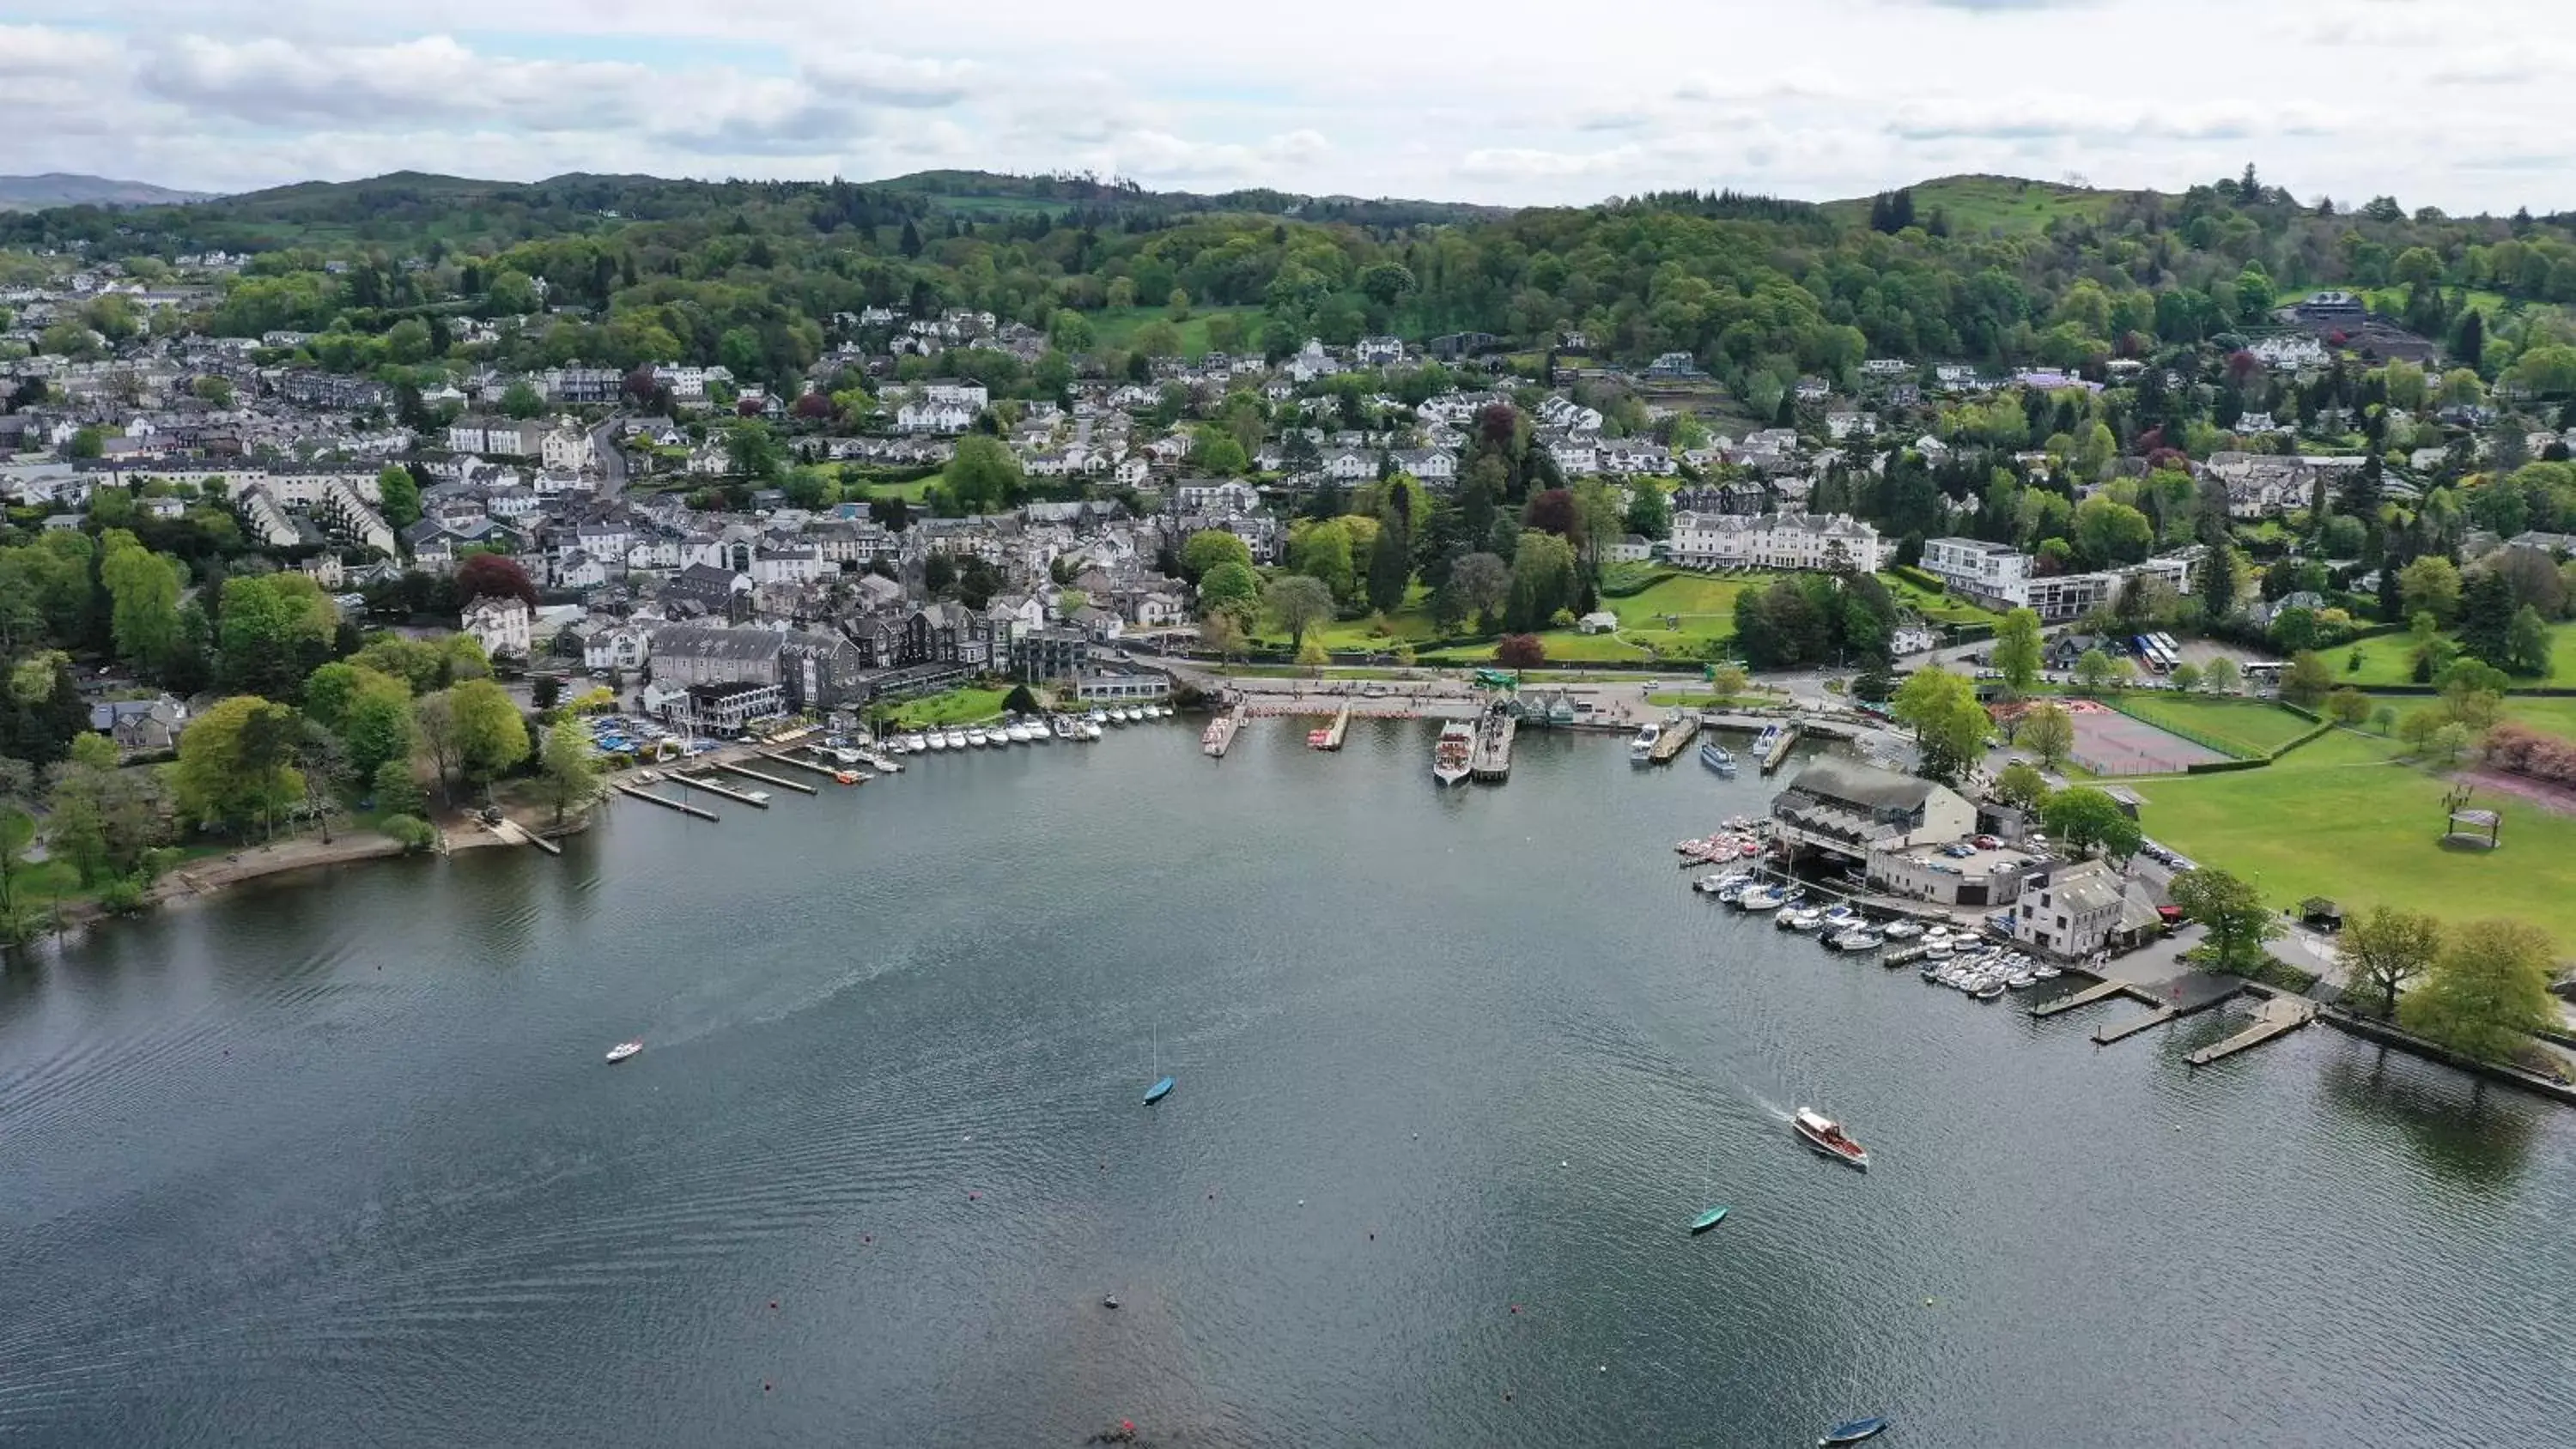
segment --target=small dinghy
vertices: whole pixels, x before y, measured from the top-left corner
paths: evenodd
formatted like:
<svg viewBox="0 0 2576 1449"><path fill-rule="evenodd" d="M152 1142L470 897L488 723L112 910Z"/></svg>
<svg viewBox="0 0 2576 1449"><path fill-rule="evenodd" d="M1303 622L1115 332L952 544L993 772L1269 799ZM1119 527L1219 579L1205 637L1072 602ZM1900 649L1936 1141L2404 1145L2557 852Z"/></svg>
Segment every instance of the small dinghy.
<svg viewBox="0 0 2576 1449"><path fill-rule="evenodd" d="M1144 1105L1153 1105L1168 1096L1175 1086L1173 1078L1166 1076L1156 1081L1148 1090L1143 1098Z"/></svg>
<svg viewBox="0 0 2576 1449"><path fill-rule="evenodd" d="M1890 1426L1887 1418L1876 1416L1842 1422L1830 1428L1816 1441L1820 1448L1861 1443L1885 1431Z"/></svg>
<svg viewBox="0 0 2576 1449"><path fill-rule="evenodd" d="M619 1043L607 1051L605 1061L610 1064L620 1063L639 1053L645 1045L640 1039Z"/></svg>
<svg viewBox="0 0 2576 1449"><path fill-rule="evenodd" d="M1728 1210L1725 1206L1715 1206L1698 1215L1692 1222L1689 1229L1690 1233L1695 1236L1706 1232L1718 1225L1727 1216Z"/></svg>

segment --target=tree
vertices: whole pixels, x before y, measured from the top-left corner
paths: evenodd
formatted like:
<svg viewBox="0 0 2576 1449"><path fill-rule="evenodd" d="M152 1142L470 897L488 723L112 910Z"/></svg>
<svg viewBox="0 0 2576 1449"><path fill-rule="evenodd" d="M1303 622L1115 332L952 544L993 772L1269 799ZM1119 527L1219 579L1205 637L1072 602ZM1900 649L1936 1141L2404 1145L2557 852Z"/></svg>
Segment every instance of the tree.
<svg viewBox="0 0 2576 1449"><path fill-rule="evenodd" d="M1352 596L1357 584L1352 555L1352 537L1346 520L1338 518L1301 527L1290 542L1289 563L1294 572L1320 581L1335 601Z"/></svg>
<svg viewBox="0 0 2576 1449"><path fill-rule="evenodd" d="M523 379L511 382L504 391L500 404L503 412L512 418L522 420L535 418L544 411L544 400L528 382Z"/></svg>
<svg viewBox="0 0 2576 1449"><path fill-rule="evenodd" d="M2203 672L2200 666L2188 661L2176 665L2169 677L2172 684L2177 691L2188 693L2198 690L2203 680Z"/></svg>
<svg viewBox="0 0 2576 1449"><path fill-rule="evenodd" d="M2508 1061L2526 1045L2533 1032L2557 1023L2557 1004L2549 991L2554 951L2548 934L2524 923L2482 919L2455 927L2432 962L2422 986L2406 994L2398 1004L2398 1019L2407 1029L2481 1061Z"/></svg>
<svg viewBox="0 0 2576 1449"><path fill-rule="evenodd" d="M2261 960L2263 944L2280 933L2281 927L2253 886L2222 870L2202 867L2175 877L2171 885L2172 902L2189 918L2207 927L2217 968L2242 974Z"/></svg>
<svg viewBox="0 0 2576 1449"><path fill-rule="evenodd" d="M2427 972L2442 947L2443 934L2440 922L2430 915L2380 906L2349 920L2338 941L2338 956L2347 977L2343 999L2384 1018L2392 1016L2406 984Z"/></svg>
<svg viewBox="0 0 2576 1449"><path fill-rule="evenodd" d="M1203 585L1205 574L1222 564L1233 563L1248 569L1254 564L1251 550L1243 538L1223 528L1209 528L1193 534L1184 544L1179 555L1182 577L1189 582Z"/></svg>
<svg viewBox="0 0 2576 1449"><path fill-rule="evenodd" d="M533 610L539 604L539 591L522 565L512 558L491 554L477 554L465 560L456 571L455 580L460 607L481 598L519 598Z"/></svg>
<svg viewBox="0 0 2576 1449"><path fill-rule="evenodd" d="M1969 680L1932 666L1916 671L1896 693L1890 712L1894 719L1911 727L1916 735L1923 774L1936 780L1955 781L1981 758L1991 723Z"/></svg>
<svg viewBox="0 0 2576 1449"><path fill-rule="evenodd" d="M2507 624L2501 666L2516 674L2546 678L2551 670L2552 637L2547 624L2533 606L2526 604L2517 609Z"/></svg>
<svg viewBox="0 0 2576 1449"><path fill-rule="evenodd" d="M1390 516L1381 518L1378 533L1370 548L1365 584L1365 596L1370 607L1382 613L1397 609L1402 605L1411 580L1411 530L1402 520Z"/></svg>
<svg viewBox="0 0 2576 1449"><path fill-rule="evenodd" d="M1636 486L1626 513L1625 524L1627 531L1650 540L1669 538L1671 529L1671 515L1669 499L1662 489L1649 482L1641 482ZM1688 414L1679 414L1676 418L1687 419Z"/></svg>
<svg viewBox="0 0 2576 1449"><path fill-rule="evenodd" d="M2144 560L2154 541L2154 528L2144 513L2103 493L2092 496L2077 507L2074 514L2074 540L2081 552L2098 568Z"/></svg>
<svg viewBox="0 0 2576 1449"><path fill-rule="evenodd" d="M1498 556L1483 551L1461 555L1452 563L1445 588L1455 596L1460 616L1478 619L1479 632L1491 631L1510 596L1512 584L1512 569Z"/></svg>
<svg viewBox="0 0 2576 1449"><path fill-rule="evenodd" d="M157 673L178 650L181 640L179 605L183 574L176 561L146 549L132 534L123 530L111 530L101 536L100 577L111 599L111 634L119 657L148 673Z"/></svg>
<svg viewBox="0 0 2576 1449"><path fill-rule="evenodd" d="M1577 584L1575 551L1567 540L1551 532L1528 528L1518 539L1504 612L1506 627L1520 633L1545 628L1558 611L1574 604Z"/></svg>
<svg viewBox="0 0 2576 1449"><path fill-rule="evenodd" d="M460 683L448 691L453 713L456 755L459 766L468 781L489 781L527 757L530 747L525 723L517 707L499 685L485 678Z"/></svg>
<svg viewBox="0 0 2576 1449"><path fill-rule="evenodd" d="M1248 563L1225 562L1208 569L1199 582L1198 599L1199 611L1203 618L1225 613L1236 614L1238 622L1258 612L1262 584Z"/></svg>
<svg viewBox="0 0 2576 1449"><path fill-rule="evenodd" d="M2046 804L2041 815L2051 839L2081 851L2099 848L2108 858L2124 860L2135 854L2143 839L2141 827L2106 791L2091 787L2075 787L2056 793Z"/></svg>
<svg viewBox="0 0 2576 1449"><path fill-rule="evenodd" d="M2241 670L2232 658L2222 655L2212 660L2204 669L2202 675L2202 685L2212 695L2224 695L2236 693L2240 686Z"/></svg>
<svg viewBox="0 0 2576 1449"><path fill-rule="evenodd" d="M2457 617L2462 593L2461 575L2449 559L2435 554L2427 554L2406 565L2399 573L2400 595L2409 618L2420 612L2430 614L2437 625L2446 627Z"/></svg>
<svg viewBox="0 0 2576 1449"><path fill-rule="evenodd" d="M2358 690L2347 686L2333 691L2326 699L2327 714L2338 723L2347 727L2357 727L2369 719L2373 707L2370 699Z"/></svg>
<svg viewBox="0 0 2576 1449"><path fill-rule="evenodd" d="M2307 709L2315 709L2334 687L2334 676L2324 660L2314 650L2303 650L2293 655L2280 677L2279 696L2285 702Z"/></svg>
<svg viewBox="0 0 2576 1449"><path fill-rule="evenodd" d="M25 920L16 892L25 852L34 840L35 826L31 809L35 795L35 771L26 760L0 757L0 943L16 942L26 935Z"/></svg>
<svg viewBox="0 0 2576 1449"><path fill-rule="evenodd" d="M599 769L587 732L570 718L558 720L547 729L539 763L540 794L551 804L555 823L560 826L569 807L587 804L597 792Z"/></svg>
<svg viewBox="0 0 2576 1449"><path fill-rule="evenodd" d="M283 572L257 576L241 575L224 580L219 628L219 674L230 689L280 698L292 698L312 670L328 660L339 623L338 610L316 581L303 573Z"/></svg>
<svg viewBox="0 0 2576 1449"><path fill-rule="evenodd" d="M2035 810L2045 804L2051 792L2039 768L2025 761L2012 761L2000 772L1995 783L1995 794L1997 799L2026 811Z"/></svg>
<svg viewBox="0 0 2576 1449"><path fill-rule="evenodd" d="M2078 659L2074 668L2075 680L2079 688L2088 694L2098 694L2110 690L2119 680L2119 671L2111 656L2098 646L2086 650Z"/></svg>
<svg viewBox="0 0 2576 1449"><path fill-rule="evenodd" d="M988 513L1017 505L1025 490L1025 480L1018 458L997 438L975 432L959 440L944 476L947 492L958 508L968 514Z"/></svg>
<svg viewBox="0 0 2576 1449"><path fill-rule="evenodd" d="M1993 667L2002 674L2006 689L2015 696L2026 694L2038 678L2042 663L2041 620L2034 610L2022 606L2008 612L1998 628L1991 656Z"/></svg>
<svg viewBox="0 0 2576 1449"><path fill-rule="evenodd" d="M389 464L378 474L380 508L387 522L398 531L418 521L422 513L419 485L407 468L398 464Z"/></svg>
<svg viewBox="0 0 2576 1449"><path fill-rule="evenodd" d="M1301 649L1308 629L1334 617L1335 606L1331 591L1319 580L1307 574L1293 574L1272 581L1264 590L1263 601L1267 612L1278 625L1290 633L1292 650Z"/></svg>
<svg viewBox="0 0 2576 1449"><path fill-rule="evenodd" d="M171 779L181 817L202 827L242 832L256 825L267 830L279 812L289 810L304 795L304 779L292 765L303 721L293 709L247 693L224 699L191 721L181 736Z"/></svg>
<svg viewBox="0 0 2576 1449"><path fill-rule="evenodd" d="M2240 559L2233 547L2222 541L2211 548L2202 569L2199 581L2199 595L2210 622L2222 622L2234 614L2243 573Z"/></svg>
<svg viewBox="0 0 2576 1449"><path fill-rule="evenodd" d="M2053 703L2039 705L2022 716L2016 735L2018 743L2032 752L2049 771L2062 769L2073 749L2075 738L2072 716L2063 706Z"/></svg>
<svg viewBox="0 0 2576 1449"><path fill-rule="evenodd" d="M370 776L370 793L376 809L387 812L415 815L421 814L425 805L409 758L387 760Z"/></svg>
<svg viewBox="0 0 2576 1449"><path fill-rule="evenodd" d="M1217 654L1221 662L1230 662L1245 646L1245 631L1237 612L1231 609L1218 609L1204 614L1198 636L1203 647Z"/></svg>
<svg viewBox="0 0 2576 1449"><path fill-rule="evenodd" d="M733 424L724 434L728 470L739 477L765 479L777 476L784 464L784 454L767 423L758 419L743 419Z"/></svg>
<svg viewBox="0 0 2576 1449"><path fill-rule="evenodd" d="M1330 656L1319 637L1309 637L1296 649L1295 661L1299 665L1316 671L1330 663Z"/></svg>
<svg viewBox="0 0 2576 1449"><path fill-rule="evenodd" d="M1509 668L1524 669L1537 667L1545 661L1544 643L1534 634L1520 633L1505 635L1498 641L1494 654L1497 663Z"/></svg>

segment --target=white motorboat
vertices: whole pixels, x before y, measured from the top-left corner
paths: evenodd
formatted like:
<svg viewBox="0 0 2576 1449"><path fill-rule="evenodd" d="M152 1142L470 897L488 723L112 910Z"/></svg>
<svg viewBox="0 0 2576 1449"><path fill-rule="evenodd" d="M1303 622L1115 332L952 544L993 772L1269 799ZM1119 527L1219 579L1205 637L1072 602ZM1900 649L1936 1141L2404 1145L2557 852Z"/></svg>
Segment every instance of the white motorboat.
<svg viewBox="0 0 2576 1449"><path fill-rule="evenodd" d="M1909 940L1923 935L1923 927L1910 921L1899 920L1890 923L1884 928L1882 934L1889 940Z"/></svg>
<svg viewBox="0 0 2576 1449"><path fill-rule="evenodd" d="M1809 1108L1799 1108L1792 1121L1794 1133L1815 1150L1854 1167L1867 1169L1870 1155L1834 1121Z"/></svg>
<svg viewBox="0 0 2576 1449"><path fill-rule="evenodd" d="M839 764L846 767L862 763L861 753L855 749L844 747L839 747L832 750L832 756Z"/></svg>
<svg viewBox="0 0 2576 1449"><path fill-rule="evenodd" d="M1096 707L1088 712L1086 718L1089 723L1095 725L1106 725L1109 721L1109 715L1104 709Z"/></svg>
<svg viewBox="0 0 2576 1449"><path fill-rule="evenodd" d="M1032 742L1033 737L1027 723L1014 721L1006 729L1006 735L1010 742L1024 744Z"/></svg>
<svg viewBox="0 0 2576 1449"><path fill-rule="evenodd" d="M967 731L953 726L944 731L944 737L947 747L952 750L962 750L969 747L969 737Z"/></svg>
<svg viewBox="0 0 2576 1449"><path fill-rule="evenodd" d="M746 799L757 804L766 804L770 799L770 793L764 790L753 789L744 792Z"/></svg>
<svg viewBox="0 0 2576 1449"><path fill-rule="evenodd" d="M980 727L974 727L964 731L963 736L965 743L968 747L984 747L988 745L989 741L985 730Z"/></svg>
<svg viewBox="0 0 2576 1449"><path fill-rule="evenodd" d="M1738 899L1737 904L1743 910L1757 912L1779 909L1785 902L1786 896L1776 888L1762 888L1758 890L1748 890Z"/></svg>
<svg viewBox="0 0 2576 1449"><path fill-rule="evenodd" d="M1096 742L1103 738L1104 731L1100 723L1093 720L1085 720L1081 726L1081 738L1087 742Z"/></svg>
<svg viewBox="0 0 2576 1449"><path fill-rule="evenodd" d="M622 1062L639 1053L644 1047L644 1043L639 1039L619 1043L608 1050L605 1057L606 1063L613 1064Z"/></svg>
<svg viewBox="0 0 2576 1449"><path fill-rule="evenodd" d="M907 753L919 753L930 747L927 734L915 732L903 736L903 746Z"/></svg>
<svg viewBox="0 0 2576 1449"><path fill-rule="evenodd" d="M1829 943L1837 951L1855 952L1875 949L1883 943L1883 938L1879 933L1865 929L1849 929L1831 937Z"/></svg>
<svg viewBox="0 0 2576 1449"><path fill-rule="evenodd" d="M1662 730L1660 724L1650 721L1643 724L1631 742L1630 756L1633 763L1647 763L1651 761L1653 751L1660 739Z"/></svg>
<svg viewBox="0 0 2576 1449"><path fill-rule="evenodd" d="M935 752L944 752L948 747L944 732L934 730L927 733L924 738L926 749Z"/></svg>
<svg viewBox="0 0 2576 1449"><path fill-rule="evenodd" d="M1078 733L1072 721L1066 716L1058 715L1051 720L1051 728L1053 735L1060 740L1071 741L1078 738Z"/></svg>

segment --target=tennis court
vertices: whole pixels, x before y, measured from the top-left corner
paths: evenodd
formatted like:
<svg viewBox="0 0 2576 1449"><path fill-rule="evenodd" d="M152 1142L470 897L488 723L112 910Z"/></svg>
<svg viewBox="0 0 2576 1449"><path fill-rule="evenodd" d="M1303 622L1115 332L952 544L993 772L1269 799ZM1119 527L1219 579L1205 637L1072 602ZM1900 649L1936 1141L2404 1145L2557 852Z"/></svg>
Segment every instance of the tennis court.
<svg viewBox="0 0 2576 1449"><path fill-rule="evenodd" d="M2071 700L2064 702L2072 717L2075 737L2072 759L2095 775L2118 776L2182 772L2189 765L2232 758L2222 752L2205 747L2090 700Z"/></svg>

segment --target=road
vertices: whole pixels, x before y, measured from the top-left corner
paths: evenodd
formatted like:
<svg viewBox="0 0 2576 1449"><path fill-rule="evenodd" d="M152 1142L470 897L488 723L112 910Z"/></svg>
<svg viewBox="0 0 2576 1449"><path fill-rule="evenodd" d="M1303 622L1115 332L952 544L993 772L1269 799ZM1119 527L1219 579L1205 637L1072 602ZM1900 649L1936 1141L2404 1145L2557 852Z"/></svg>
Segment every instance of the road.
<svg viewBox="0 0 2576 1449"><path fill-rule="evenodd" d="M590 432L596 464L600 471L600 480L595 496L605 500L613 500L621 496L627 481L627 465L621 450L615 444L618 417L612 416L596 425Z"/></svg>

